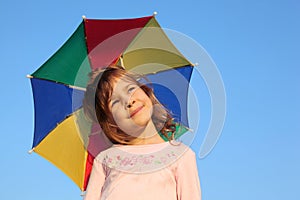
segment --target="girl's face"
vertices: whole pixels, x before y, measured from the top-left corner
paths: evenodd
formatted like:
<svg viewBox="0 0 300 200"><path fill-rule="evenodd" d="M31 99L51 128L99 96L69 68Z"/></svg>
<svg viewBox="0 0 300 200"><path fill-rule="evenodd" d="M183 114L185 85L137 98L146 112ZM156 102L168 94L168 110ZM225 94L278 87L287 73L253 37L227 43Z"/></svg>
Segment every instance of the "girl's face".
<svg viewBox="0 0 300 200"><path fill-rule="evenodd" d="M114 120L119 128L124 132L130 135L137 137L140 132L144 130L147 125L152 122L151 118L153 109L152 103L150 99L147 95L135 82L127 80L120 78L114 82L113 90L111 98L109 105Z"/></svg>

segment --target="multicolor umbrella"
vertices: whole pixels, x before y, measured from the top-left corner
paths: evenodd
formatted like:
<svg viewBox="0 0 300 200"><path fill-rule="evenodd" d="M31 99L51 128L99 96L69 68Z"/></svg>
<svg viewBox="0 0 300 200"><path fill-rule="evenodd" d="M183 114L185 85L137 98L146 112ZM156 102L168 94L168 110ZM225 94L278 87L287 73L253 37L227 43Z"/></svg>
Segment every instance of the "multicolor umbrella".
<svg viewBox="0 0 300 200"><path fill-rule="evenodd" d="M72 179L83 192L86 188L94 157L102 150L111 145L101 132L100 127L87 121L82 110L82 101L89 73L96 68L103 68L111 64L118 64L124 66L126 70L130 70L146 76L152 84L155 93L159 100L172 112L174 117L185 126L178 126L177 137L183 134L188 126L187 113L187 101L189 82L193 69L193 65L177 50L153 16L130 19L118 19L108 20L88 19L84 17L82 22L63 46L38 69L30 75L34 99L35 117L34 136L32 150L54 164Z"/></svg>

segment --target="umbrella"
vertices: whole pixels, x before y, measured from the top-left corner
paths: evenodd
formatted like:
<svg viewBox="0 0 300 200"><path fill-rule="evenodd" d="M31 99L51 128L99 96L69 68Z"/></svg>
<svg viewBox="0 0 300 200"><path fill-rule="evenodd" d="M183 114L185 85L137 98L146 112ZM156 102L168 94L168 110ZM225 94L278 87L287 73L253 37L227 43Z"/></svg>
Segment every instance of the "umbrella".
<svg viewBox="0 0 300 200"><path fill-rule="evenodd" d="M33 93L35 116L34 134L32 151L42 156L60 169L75 182L83 192L86 188L94 157L102 150L112 145L102 133L99 125L93 124L86 119L82 110L82 101L89 74L92 70L105 67L111 64L118 64L124 66L126 70L130 70L146 76L150 81L157 97L173 114L176 120L184 126L178 126L176 138L186 132L188 126L187 113L187 102L188 86L194 66L177 50L158 23L154 16L126 19L88 19L84 17L79 26L66 42L40 67L29 76Z"/></svg>

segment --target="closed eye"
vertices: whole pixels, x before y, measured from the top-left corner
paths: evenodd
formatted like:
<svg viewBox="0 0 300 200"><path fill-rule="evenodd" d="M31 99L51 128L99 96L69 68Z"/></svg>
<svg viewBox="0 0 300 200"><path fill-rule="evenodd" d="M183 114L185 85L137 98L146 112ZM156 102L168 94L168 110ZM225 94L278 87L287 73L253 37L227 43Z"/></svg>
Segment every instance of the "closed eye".
<svg viewBox="0 0 300 200"><path fill-rule="evenodd" d="M130 86L128 89L128 93L132 93L137 87L138 86Z"/></svg>
<svg viewBox="0 0 300 200"><path fill-rule="evenodd" d="M112 107L118 103L119 103L119 100L117 99L115 100L113 100L111 105Z"/></svg>

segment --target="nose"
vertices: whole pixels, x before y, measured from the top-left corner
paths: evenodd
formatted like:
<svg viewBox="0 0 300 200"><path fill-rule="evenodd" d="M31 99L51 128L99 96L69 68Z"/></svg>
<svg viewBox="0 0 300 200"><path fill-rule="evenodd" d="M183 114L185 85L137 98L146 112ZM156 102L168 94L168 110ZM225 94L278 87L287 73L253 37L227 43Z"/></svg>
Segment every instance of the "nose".
<svg viewBox="0 0 300 200"><path fill-rule="evenodd" d="M129 100L126 106L126 108L131 108L135 102L135 100Z"/></svg>

